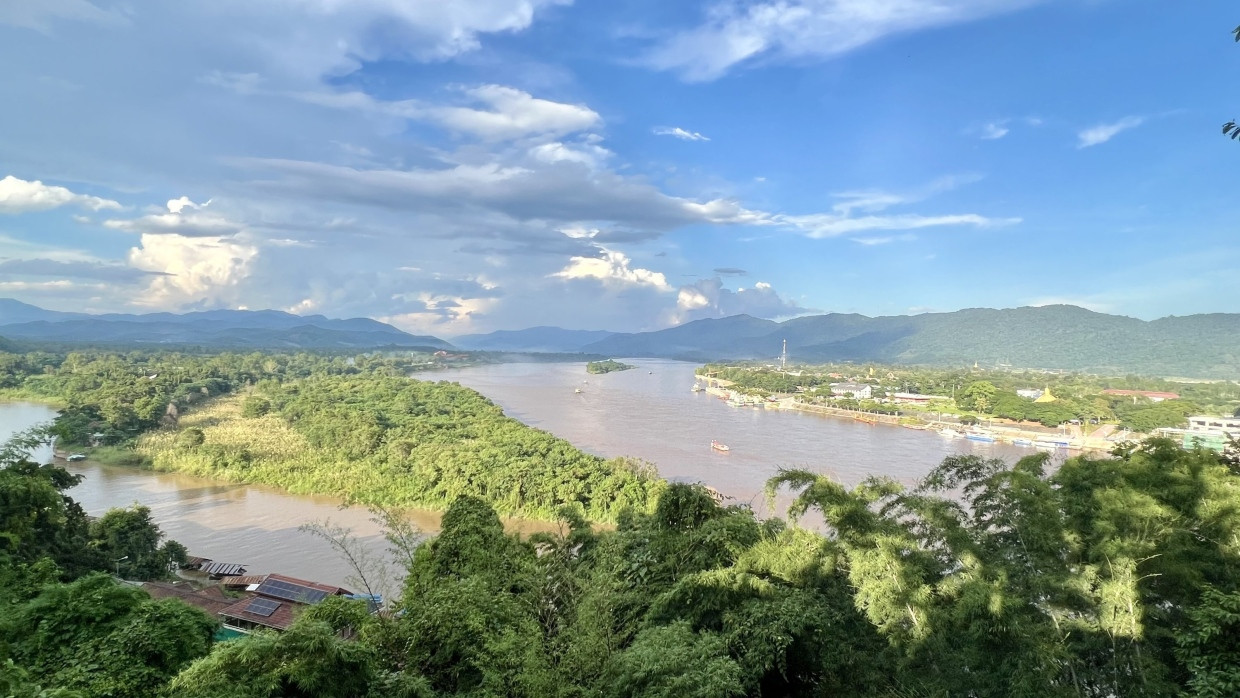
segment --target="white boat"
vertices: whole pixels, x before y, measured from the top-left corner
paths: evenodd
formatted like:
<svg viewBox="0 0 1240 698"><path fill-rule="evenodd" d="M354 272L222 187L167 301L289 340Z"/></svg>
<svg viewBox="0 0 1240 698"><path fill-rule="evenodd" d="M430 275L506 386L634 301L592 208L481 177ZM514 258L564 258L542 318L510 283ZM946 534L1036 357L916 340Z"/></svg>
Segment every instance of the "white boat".
<svg viewBox="0 0 1240 698"><path fill-rule="evenodd" d="M725 452L730 451L730 447L717 441L712 440L711 444L711 448L718 451Z"/></svg>
<svg viewBox="0 0 1240 698"><path fill-rule="evenodd" d="M692 388L692 392L702 392L704 389L700 384L696 383L695 383Z"/></svg>
<svg viewBox="0 0 1240 698"><path fill-rule="evenodd" d="M583 393L583 390L580 388L576 388L574 391L575 394L579 394Z"/></svg>
<svg viewBox="0 0 1240 698"><path fill-rule="evenodd" d="M1032 446L1035 444L1032 440L1024 438L1014 438L1010 441L1013 445L1022 446Z"/></svg>

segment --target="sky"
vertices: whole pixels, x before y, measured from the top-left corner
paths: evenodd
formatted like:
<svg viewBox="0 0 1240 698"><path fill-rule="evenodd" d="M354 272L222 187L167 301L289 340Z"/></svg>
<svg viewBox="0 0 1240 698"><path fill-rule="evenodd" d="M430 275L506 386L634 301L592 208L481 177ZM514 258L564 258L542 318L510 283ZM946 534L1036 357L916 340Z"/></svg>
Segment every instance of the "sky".
<svg viewBox="0 0 1240 698"><path fill-rule="evenodd" d="M1062 303L1142 318L1240 310L1240 243L1234 178L1240 145L1221 136L1221 123L1240 115L1236 6L1216 0L619 0L2 0L0 15L0 295L60 311L117 312L243 308L380 319L409 331L444 336L541 325L634 332L740 313L775 319L826 311L886 315Z"/></svg>

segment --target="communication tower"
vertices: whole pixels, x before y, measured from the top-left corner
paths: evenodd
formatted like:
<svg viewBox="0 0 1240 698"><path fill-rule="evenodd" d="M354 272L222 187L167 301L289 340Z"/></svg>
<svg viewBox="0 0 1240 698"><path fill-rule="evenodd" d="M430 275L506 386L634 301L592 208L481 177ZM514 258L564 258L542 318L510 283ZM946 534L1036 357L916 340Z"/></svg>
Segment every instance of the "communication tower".
<svg viewBox="0 0 1240 698"><path fill-rule="evenodd" d="M781 370L786 372L787 360L787 343L785 338L783 341L783 346L780 361L781 359Z"/></svg>

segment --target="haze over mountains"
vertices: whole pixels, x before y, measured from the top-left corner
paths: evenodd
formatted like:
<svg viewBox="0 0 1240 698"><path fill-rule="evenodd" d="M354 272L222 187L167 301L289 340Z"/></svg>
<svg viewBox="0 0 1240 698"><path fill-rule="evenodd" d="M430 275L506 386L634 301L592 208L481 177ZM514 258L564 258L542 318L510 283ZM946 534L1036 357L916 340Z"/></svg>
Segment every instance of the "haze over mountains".
<svg viewBox="0 0 1240 698"><path fill-rule="evenodd" d="M659 331L636 333L616 333L593 342L581 343L582 335L564 334L565 343L553 346L555 351L577 351L608 356L676 358L695 361L754 359L776 359L786 338L790 360L804 362L848 361L935 365L1007 364L1015 367L1078 370L1112 374L1132 373L1197 378L1240 378L1240 314L1174 316L1151 321L1099 313L1073 306L1059 305L1008 309L974 309L909 316L870 317L854 314L825 314L777 322L744 315L701 320ZM549 343L548 327L469 337L467 343L497 351L517 351L529 343Z"/></svg>
<svg viewBox="0 0 1240 698"><path fill-rule="evenodd" d="M167 313L90 315L46 310L11 299L0 299L0 336L12 339L59 343L191 345L226 348L354 349L388 347L420 347L449 350L452 346L437 337L411 335L387 324L368 318L330 319L320 315L300 316L280 311L213 310L181 314Z"/></svg>
<svg viewBox="0 0 1240 698"><path fill-rule="evenodd" d="M367 349L390 347L415 347L522 353L576 353L620 357L672 358L694 361L733 360L776 360L785 339L792 362L865 361L898 364L1011 366L1015 367L1077 370L1111 374L1131 373L1192 378L1240 379L1240 314L1174 316L1151 321L1104 314L1066 305L1004 309L969 309L947 313L877 317L832 313L777 322L744 315L695 321L659 331L630 333L538 327L456 337L451 344L437 337L412 335L368 317L342 320L273 311L216 310L178 314L171 313L94 315L48 311L10 299L0 299L0 338L37 342L133 345L192 345L226 348Z"/></svg>

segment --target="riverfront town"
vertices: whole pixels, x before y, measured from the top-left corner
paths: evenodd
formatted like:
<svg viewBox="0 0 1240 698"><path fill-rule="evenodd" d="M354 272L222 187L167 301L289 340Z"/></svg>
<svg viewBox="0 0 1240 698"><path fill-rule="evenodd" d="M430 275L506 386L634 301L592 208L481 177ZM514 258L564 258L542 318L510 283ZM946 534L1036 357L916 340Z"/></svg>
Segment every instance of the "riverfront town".
<svg viewBox="0 0 1240 698"><path fill-rule="evenodd" d="M700 369L693 391L704 391L725 401L729 406L800 410L876 424L933 431L948 439L964 439L981 443L1001 442L1039 449L1109 452L1119 444L1155 436L1175 440L1186 448L1201 447L1222 453L1233 434L1240 435L1240 389L1230 382L1150 380L1133 377L1103 377L1052 371L1012 371L1011 367L979 368L952 371L884 366L841 365L790 367L784 365L709 365Z"/></svg>

